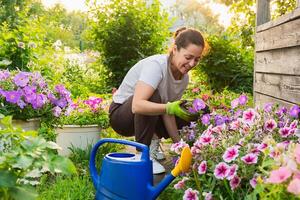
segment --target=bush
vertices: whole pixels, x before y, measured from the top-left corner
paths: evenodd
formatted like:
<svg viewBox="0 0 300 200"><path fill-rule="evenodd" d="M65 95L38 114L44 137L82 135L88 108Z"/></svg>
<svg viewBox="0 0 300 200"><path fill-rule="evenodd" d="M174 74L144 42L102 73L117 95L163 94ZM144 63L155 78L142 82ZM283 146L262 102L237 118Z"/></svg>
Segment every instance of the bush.
<svg viewBox="0 0 300 200"><path fill-rule="evenodd" d="M166 12L160 11L160 4L158 0L153 1L152 6L147 6L145 1L141 0L111 0L106 3L101 5L95 9L95 15L96 21L92 23L92 32L91 34L95 43L95 47L101 54L102 60L108 71L105 75L108 76L111 71L111 77L108 83L115 87L121 83L122 79L129 69L139 60L151 55L163 52L165 43L169 33L168 28L169 23Z"/></svg>
<svg viewBox="0 0 300 200"><path fill-rule="evenodd" d="M222 91L226 86L230 90L248 92L252 93L253 75L253 52L249 50L244 49L240 49L233 41L225 37L209 36L207 40L210 46L210 50L200 63L200 67L195 69L200 75L202 71L207 75L208 81L212 88L217 91Z"/></svg>

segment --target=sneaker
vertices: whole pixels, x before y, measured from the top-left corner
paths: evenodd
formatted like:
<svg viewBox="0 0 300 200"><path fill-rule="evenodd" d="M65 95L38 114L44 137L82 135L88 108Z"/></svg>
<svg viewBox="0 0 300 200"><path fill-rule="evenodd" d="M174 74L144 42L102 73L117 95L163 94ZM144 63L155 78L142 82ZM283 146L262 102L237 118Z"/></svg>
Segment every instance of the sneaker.
<svg viewBox="0 0 300 200"><path fill-rule="evenodd" d="M157 160L164 160L166 158L164 153L163 153L162 149L160 145L160 139L152 139L150 146L150 155L151 157L156 159Z"/></svg>
<svg viewBox="0 0 300 200"><path fill-rule="evenodd" d="M165 172L165 170L164 166L159 163L156 159L152 158L150 158L152 161L153 168L153 172L154 176L156 174L160 174Z"/></svg>

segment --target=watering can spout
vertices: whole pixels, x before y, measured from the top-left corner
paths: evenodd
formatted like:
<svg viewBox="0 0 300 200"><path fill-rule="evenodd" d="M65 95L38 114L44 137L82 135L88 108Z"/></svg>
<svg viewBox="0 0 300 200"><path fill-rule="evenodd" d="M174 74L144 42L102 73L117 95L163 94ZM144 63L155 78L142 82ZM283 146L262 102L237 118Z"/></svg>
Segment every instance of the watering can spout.
<svg viewBox="0 0 300 200"><path fill-rule="evenodd" d="M184 147L181 153L181 155L180 159L178 163L175 167L171 172L170 174L166 175L164 179L156 186L155 187L151 186L148 186L151 188L149 188L152 195L151 194L152 198L150 199L156 199L157 197L179 174L183 172L187 172L189 170L191 163L192 159L192 155L189 147Z"/></svg>

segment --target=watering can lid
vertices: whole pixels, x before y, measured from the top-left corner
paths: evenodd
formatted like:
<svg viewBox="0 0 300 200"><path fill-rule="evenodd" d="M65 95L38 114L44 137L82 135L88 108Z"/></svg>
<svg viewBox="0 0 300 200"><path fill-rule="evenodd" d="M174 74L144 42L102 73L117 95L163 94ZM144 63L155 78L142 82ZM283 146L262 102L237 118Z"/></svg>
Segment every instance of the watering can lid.
<svg viewBox="0 0 300 200"><path fill-rule="evenodd" d="M141 154L124 153L119 153L119 152L117 153L110 153L105 156L107 158L114 160L124 161L135 162L141 161Z"/></svg>

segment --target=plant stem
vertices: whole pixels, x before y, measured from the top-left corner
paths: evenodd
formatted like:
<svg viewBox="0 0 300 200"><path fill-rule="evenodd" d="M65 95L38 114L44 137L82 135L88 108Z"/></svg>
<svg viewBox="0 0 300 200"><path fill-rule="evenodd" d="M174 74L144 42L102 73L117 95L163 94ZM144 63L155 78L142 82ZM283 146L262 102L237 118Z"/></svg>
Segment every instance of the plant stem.
<svg viewBox="0 0 300 200"><path fill-rule="evenodd" d="M193 169L193 173L196 185L196 186L199 192L200 191L201 191L200 181L198 179L198 174L197 176L196 170Z"/></svg>
<svg viewBox="0 0 300 200"><path fill-rule="evenodd" d="M225 178L223 181L225 185L227 191L230 195L231 199L234 200L234 198L232 192L229 187L228 184L228 183Z"/></svg>

